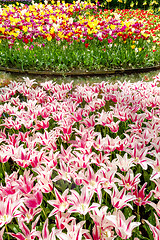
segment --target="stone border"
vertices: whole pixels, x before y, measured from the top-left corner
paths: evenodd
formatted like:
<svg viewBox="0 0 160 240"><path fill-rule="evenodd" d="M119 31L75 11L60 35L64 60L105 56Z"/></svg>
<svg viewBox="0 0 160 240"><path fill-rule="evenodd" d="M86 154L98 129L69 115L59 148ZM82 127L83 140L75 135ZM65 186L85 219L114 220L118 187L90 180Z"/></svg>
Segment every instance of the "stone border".
<svg viewBox="0 0 160 240"><path fill-rule="evenodd" d="M132 74L146 72L158 70L160 70L160 65L157 65L157 66L141 68L127 69L122 69L104 70L87 71L79 70L78 72L78 70L67 72L55 72L50 70L46 71L27 70L23 70L12 68L0 67L0 71L3 71L18 74L38 75L55 76L93 76L111 75L122 74Z"/></svg>

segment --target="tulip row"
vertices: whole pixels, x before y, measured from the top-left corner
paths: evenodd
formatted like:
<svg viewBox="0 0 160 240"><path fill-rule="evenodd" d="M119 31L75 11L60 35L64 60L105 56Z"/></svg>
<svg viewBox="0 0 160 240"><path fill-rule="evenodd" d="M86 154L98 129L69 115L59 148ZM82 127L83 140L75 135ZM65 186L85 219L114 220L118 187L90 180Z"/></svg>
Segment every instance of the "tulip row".
<svg viewBox="0 0 160 240"><path fill-rule="evenodd" d="M0 66L16 66L27 69L30 68L44 69L65 70L79 68L89 69L106 68L119 68L128 66L132 67L139 66L151 66L160 62L160 37L159 33L160 23L160 15L155 15L152 11L136 10L103 10L93 3L81 2L76 2L72 4L58 2L52 5L38 4L34 4L29 6L25 5L17 6L10 5L0 9L0 36L1 40L0 47L1 56L0 61Z"/></svg>

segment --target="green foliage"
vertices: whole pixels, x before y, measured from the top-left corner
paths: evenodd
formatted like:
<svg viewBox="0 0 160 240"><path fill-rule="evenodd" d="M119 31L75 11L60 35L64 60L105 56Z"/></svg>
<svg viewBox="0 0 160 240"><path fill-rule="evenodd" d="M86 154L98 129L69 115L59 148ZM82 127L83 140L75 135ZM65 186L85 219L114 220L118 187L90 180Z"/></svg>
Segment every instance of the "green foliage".
<svg viewBox="0 0 160 240"><path fill-rule="evenodd" d="M142 39L137 43L134 49L131 48L131 43L129 39L126 40L126 43L121 42L118 37L113 44L108 44L108 41L104 39L103 42L93 40L88 42L89 45L87 50L84 43L75 41L71 44L67 43L64 39L59 45L56 40L52 40L52 42L39 38L39 43L43 42L45 45L45 47L39 47L34 45L33 49L29 49L33 43L29 43L26 50L26 44L22 42L17 40L12 48L8 47L7 41L4 40L0 45L0 55L1 53L0 64L1 66L6 67L16 68L24 70L28 69L37 70L45 70L64 71L68 71L76 69L83 70L94 70L103 69L107 70L111 69L128 68L137 68L156 65L160 62L160 47L157 47L156 52L150 51L152 48L152 42L148 42Z"/></svg>

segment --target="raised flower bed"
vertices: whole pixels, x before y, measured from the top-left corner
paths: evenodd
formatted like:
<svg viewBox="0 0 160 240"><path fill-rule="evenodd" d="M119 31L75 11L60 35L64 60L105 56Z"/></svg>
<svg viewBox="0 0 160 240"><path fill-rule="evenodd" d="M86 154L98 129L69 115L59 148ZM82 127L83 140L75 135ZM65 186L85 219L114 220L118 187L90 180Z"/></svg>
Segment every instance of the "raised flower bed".
<svg viewBox="0 0 160 240"><path fill-rule="evenodd" d="M0 67L15 67L21 69L51 70L58 71L67 71L77 69L88 70L126 68L148 67L149 66L158 65L160 61L160 37L159 33L160 23L160 16L155 14L150 10L103 10L95 4L84 2L76 2L72 4L56 2L57 4L50 4L46 5L42 4L26 5L10 5L0 9L0 36L1 40L0 47Z"/></svg>

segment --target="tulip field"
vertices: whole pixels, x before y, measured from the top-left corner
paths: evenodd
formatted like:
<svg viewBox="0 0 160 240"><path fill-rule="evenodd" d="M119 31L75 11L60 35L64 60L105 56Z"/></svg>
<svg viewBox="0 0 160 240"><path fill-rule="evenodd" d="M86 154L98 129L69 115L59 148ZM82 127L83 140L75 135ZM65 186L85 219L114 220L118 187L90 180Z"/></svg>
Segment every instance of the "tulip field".
<svg viewBox="0 0 160 240"><path fill-rule="evenodd" d="M111 10L103 9L97 4L89 2L82 2L78 1L71 4L59 1L56 3L49 4L35 3L29 5L18 3L6 5L3 4L0 9L0 67L12 67L24 70L26 69L64 71L79 70L84 70L128 68L147 67L159 64L160 60L160 16L159 11L135 9Z"/></svg>
<svg viewBox="0 0 160 240"><path fill-rule="evenodd" d="M160 73L150 82L140 81L136 83L125 82L109 83L104 81L100 83L77 85L72 82L59 84L52 81L48 81L39 84L25 76L22 83L13 81L8 85L0 88L0 182L0 240L9 240L13 239L24 240L38 239L43 240L79 240L83 239L92 240L132 239L136 240L141 239L156 240L160 239L160 225L159 221L160 211L160 117Z"/></svg>
<svg viewBox="0 0 160 240"><path fill-rule="evenodd" d="M0 240L119 240L123 239L134 240L160 240L160 72L150 82L147 77L137 82L125 81L88 83L64 82L60 83L50 80L40 82L24 76L22 81L4 81L0 79ZM49 4L33 3L29 5L20 3L1 5L0 10L0 67L37 70L69 71L80 70L102 70L146 67L160 64L160 11L133 9L114 10L101 8L99 3L83 2L78 1L72 3L58 2Z"/></svg>

